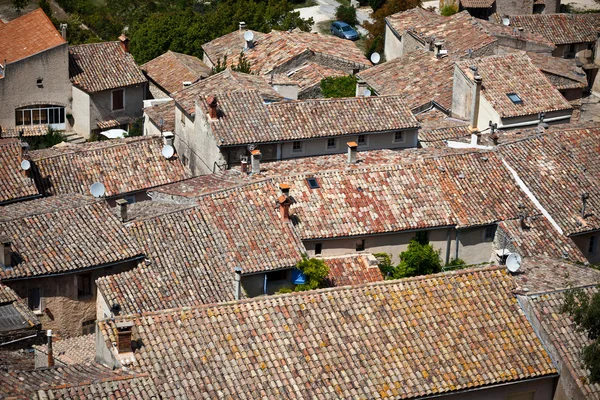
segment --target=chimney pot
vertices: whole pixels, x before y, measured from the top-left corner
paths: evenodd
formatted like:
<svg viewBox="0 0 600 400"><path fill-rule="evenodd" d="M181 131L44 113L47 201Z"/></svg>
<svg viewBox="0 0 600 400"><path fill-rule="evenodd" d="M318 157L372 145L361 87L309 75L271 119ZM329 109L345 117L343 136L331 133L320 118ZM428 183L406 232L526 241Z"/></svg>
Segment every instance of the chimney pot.
<svg viewBox="0 0 600 400"><path fill-rule="evenodd" d="M246 29L246 23L242 21L240 21L239 24L239 31L241 32Z"/></svg>
<svg viewBox="0 0 600 400"><path fill-rule="evenodd" d="M289 221L290 219L290 209L291 201L288 195L284 194L282 194L278 199L280 217L282 221Z"/></svg>
<svg viewBox="0 0 600 400"><path fill-rule="evenodd" d="M60 25L61 31L61 35L64 41L65 40L66 42L67 38L67 30L68 24L64 23L61 23Z"/></svg>
<svg viewBox="0 0 600 400"><path fill-rule="evenodd" d="M355 142L349 142L347 143L348 149L348 158L347 160L348 164L356 164L357 160L357 152L358 144Z"/></svg>
<svg viewBox="0 0 600 400"><path fill-rule="evenodd" d="M279 186L280 189L283 195L289 195L290 187L291 186L287 183L281 183Z"/></svg>
<svg viewBox="0 0 600 400"><path fill-rule="evenodd" d="M129 45L130 41L128 37L125 34L121 34L119 37L120 44L122 49L125 53L129 53Z"/></svg>
<svg viewBox="0 0 600 400"><path fill-rule="evenodd" d="M132 351L131 345L132 339L132 331L133 323L128 321L125 321L116 323L117 335L117 350L120 354L122 352L124 353Z"/></svg>
<svg viewBox="0 0 600 400"><path fill-rule="evenodd" d="M0 263L2 267L7 268L12 267L12 253L11 246L12 244L10 238L7 236L2 236L0 239L0 243L2 247L0 254Z"/></svg>
<svg viewBox="0 0 600 400"><path fill-rule="evenodd" d="M207 104L209 108L209 118L212 120L216 120L218 119L218 115L217 111L218 101L216 96L209 96L206 100Z"/></svg>
<svg viewBox="0 0 600 400"><path fill-rule="evenodd" d="M251 165L252 171L250 171L254 174L260 174L260 160L262 156L260 150L256 149L256 150L251 151Z"/></svg>
<svg viewBox="0 0 600 400"><path fill-rule="evenodd" d="M116 200L116 204L120 207L121 222L127 222L128 218L128 201L124 199L120 199Z"/></svg>
<svg viewBox="0 0 600 400"><path fill-rule="evenodd" d="M174 136L175 135L171 132L167 132L163 134L163 141L164 145L168 145L173 146Z"/></svg>

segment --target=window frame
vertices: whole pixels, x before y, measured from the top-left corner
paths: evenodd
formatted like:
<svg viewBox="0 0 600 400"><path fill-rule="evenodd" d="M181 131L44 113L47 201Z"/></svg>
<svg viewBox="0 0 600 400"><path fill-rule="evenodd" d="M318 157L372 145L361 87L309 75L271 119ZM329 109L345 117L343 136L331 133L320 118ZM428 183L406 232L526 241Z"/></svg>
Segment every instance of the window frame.
<svg viewBox="0 0 600 400"><path fill-rule="evenodd" d="M120 111L125 109L126 108L125 95L125 90L126 89L122 88L120 89L116 89L111 91L111 110L114 111ZM116 93L121 91L122 95L122 107L120 108L115 108L115 93Z"/></svg>
<svg viewBox="0 0 600 400"><path fill-rule="evenodd" d="M338 142L336 138L330 138L326 139L326 149L329 150L336 150L338 147ZM330 141L333 141L333 146L330 146Z"/></svg>
<svg viewBox="0 0 600 400"><path fill-rule="evenodd" d="M355 251L358 252L362 252L366 250L366 240L364 239L357 239L355 242Z"/></svg>
<svg viewBox="0 0 600 400"><path fill-rule="evenodd" d="M497 227L495 226L497 225L489 225L484 228L484 229L482 234L484 243L485 242L493 242L495 237ZM489 234L491 231L491 236L488 236L488 232Z"/></svg>
<svg viewBox="0 0 600 400"><path fill-rule="evenodd" d="M93 286L93 282L92 273L86 274L77 274L77 295L78 299L84 299L92 297L94 292Z"/></svg>
<svg viewBox="0 0 600 400"><path fill-rule="evenodd" d="M302 141L293 141L292 144L292 153L295 154L300 154L304 152L304 146ZM296 144L299 144L299 149L297 149L295 148Z"/></svg>
<svg viewBox="0 0 600 400"><path fill-rule="evenodd" d="M508 92L510 93L506 93L506 94L509 99L513 104L518 105L523 104L523 100L522 99L518 94L513 92ZM512 97L516 97L517 100L516 100Z"/></svg>
<svg viewBox="0 0 600 400"><path fill-rule="evenodd" d="M405 138L404 131L396 131L395 133L394 131L393 143L405 143ZM398 141L397 136L399 133L401 137Z"/></svg>
<svg viewBox="0 0 600 400"><path fill-rule="evenodd" d="M320 185L316 177L307 177L306 180L308 185L310 189L314 190L315 189L319 189L320 187ZM314 184L312 183L313 181L314 183Z"/></svg>
<svg viewBox="0 0 600 400"><path fill-rule="evenodd" d="M369 143L368 135L364 134L357 136L357 142L358 147L366 147L370 144ZM360 138L362 137L364 138L364 142L362 144Z"/></svg>
<svg viewBox="0 0 600 400"><path fill-rule="evenodd" d="M82 335L95 334L96 332L96 319L92 320L83 321L81 325L82 331ZM91 325L92 329L90 331L90 327Z"/></svg>
<svg viewBox="0 0 600 400"><path fill-rule="evenodd" d="M41 288L37 287L35 288L28 288L27 297L27 302L29 309L33 311L34 312L41 312L42 308L42 301ZM32 292L34 292L37 291L37 307L32 307Z"/></svg>

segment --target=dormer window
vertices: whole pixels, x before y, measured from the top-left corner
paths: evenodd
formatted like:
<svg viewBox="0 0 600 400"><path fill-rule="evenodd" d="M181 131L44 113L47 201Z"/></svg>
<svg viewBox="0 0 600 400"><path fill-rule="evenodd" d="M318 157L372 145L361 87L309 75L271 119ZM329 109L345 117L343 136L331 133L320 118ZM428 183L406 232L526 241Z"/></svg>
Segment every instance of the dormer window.
<svg viewBox="0 0 600 400"><path fill-rule="evenodd" d="M522 104L523 102L519 95L518 95L515 93L507 93L507 95L511 101L515 104Z"/></svg>

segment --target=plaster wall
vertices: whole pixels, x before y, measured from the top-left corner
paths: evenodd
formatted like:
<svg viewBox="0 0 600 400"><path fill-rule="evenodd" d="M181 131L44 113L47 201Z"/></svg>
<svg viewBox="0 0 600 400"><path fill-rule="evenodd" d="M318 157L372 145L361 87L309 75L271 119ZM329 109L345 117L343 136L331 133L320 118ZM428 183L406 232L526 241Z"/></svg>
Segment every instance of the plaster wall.
<svg viewBox="0 0 600 400"><path fill-rule="evenodd" d="M386 22L385 32L384 49L384 53L386 61L390 61L403 55L403 49L402 36L397 36L392 29Z"/></svg>
<svg viewBox="0 0 600 400"><path fill-rule="evenodd" d="M500 14L512 15L533 14L533 6L534 0L496 0L496 12Z"/></svg>
<svg viewBox="0 0 600 400"><path fill-rule="evenodd" d="M72 129L77 133L88 132L88 136L91 131L90 110L90 96L85 92L78 88L73 86L72 88L73 100L72 107L73 125Z"/></svg>
<svg viewBox="0 0 600 400"><path fill-rule="evenodd" d="M472 102L474 87L474 85L457 66L455 66L453 78L452 112L453 117L469 120L472 114Z"/></svg>

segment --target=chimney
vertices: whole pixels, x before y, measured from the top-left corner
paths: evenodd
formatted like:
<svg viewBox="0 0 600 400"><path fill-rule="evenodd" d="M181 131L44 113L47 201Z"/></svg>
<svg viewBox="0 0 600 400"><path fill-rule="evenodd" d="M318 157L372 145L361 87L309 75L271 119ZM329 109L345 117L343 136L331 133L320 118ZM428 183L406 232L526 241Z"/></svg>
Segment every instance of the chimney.
<svg viewBox="0 0 600 400"><path fill-rule="evenodd" d="M356 88L355 96L358 97L363 97L365 94L366 89L367 91L368 86L366 82L362 79L358 79L357 81Z"/></svg>
<svg viewBox="0 0 600 400"><path fill-rule="evenodd" d="M126 35L122 34L119 37L120 44L122 49L125 53L129 53L129 44L130 40L129 39Z"/></svg>
<svg viewBox="0 0 600 400"><path fill-rule="evenodd" d="M433 52L434 50L434 55L438 58L441 56L440 51L441 53L443 43L441 42L435 42Z"/></svg>
<svg viewBox="0 0 600 400"><path fill-rule="evenodd" d="M479 134L477 132L473 132L471 135L471 145L473 146L477 146L478 144L479 138Z"/></svg>
<svg viewBox="0 0 600 400"><path fill-rule="evenodd" d="M174 136L175 135L171 132L167 132L163 134L163 139L164 145L168 145L173 146Z"/></svg>
<svg viewBox="0 0 600 400"><path fill-rule="evenodd" d="M8 236L2 236L0 239L0 244L2 248L0 250L0 266L5 267L3 268L8 268L12 267L12 255L11 246L12 244Z"/></svg>
<svg viewBox="0 0 600 400"><path fill-rule="evenodd" d="M127 222L128 218L128 201L124 199L120 199L116 200L116 204L120 207L121 222Z"/></svg>
<svg viewBox="0 0 600 400"><path fill-rule="evenodd" d="M216 120L218 119L218 115L217 111L218 101L216 96L209 96L206 101L208 106L209 106L209 118L212 120Z"/></svg>
<svg viewBox="0 0 600 400"><path fill-rule="evenodd" d="M52 346L53 342L52 337L52 330L47 330L47 353L48 361L47 366L49 367L53 367L54 365L53 350Z"/></svg>
<svg viewBox="0 0 600 400"><path fill-rule="evenodd" d="M482 83L482 79L475 69L473 78L475 85L473 95L472 105L471 130L477 131L478 129L479 108L480 104L480 95Z"/></svg>
<svg viewBox="0 0 600 400"><path fill-rule="evenodd" d="M582 219L585 219L586 215L586 209L587 201L589 198L589 194L585 192L581 194L582 204L582 208L581 215Z"/></svg>
<svg viewBox="0 0 600 400"><path fill-rule="evenodd" d="M241 275L242 269L239 265L234 268L235 275L234 276L234 294L235 300L240 300L241 298Z"/></svg>
<svg viewBox="0 0 600 400"><path fill-rule="evenodd" d="M262 156L260 150L256 149L256 150L251 151L251 167L252 171L250 171L254 174L260 174L260 160Z"/></svg>
<svg viewBox="0 0 600 400"><path fill-rule="evenodd" d="M238 23L239 27L239 31L240 33L244 31L246 28L246 23L242 21L241 21Z"/></svg>
<svg viewBox="0 0 600 400"><path fill-rule="evenodd" d="M131 352L132 350L131 346L132 338L132 332L133 322L128 321L116 322L117 334L117 352L122 353Z"/></svg>
<svg viewBox="0 0 600 400"><path fill-rule="evenodd" d="M241 172L244 173L248 173L248 160L247 156L243 156L241 160Z"/></svg>
<svg viewBox="0 0 600 400"><path fill-rule="evenodd" d="M280 189L283 195L289 196L290 186L288 183L281 183L279 186Z"/></svg>
<svg viewBox="0 0 600 400"><path fill-rule="evenodd" d="M348 149L348 155L347 160L348 164L356 164L357 162L357 150L358 146L356 142L349 142L347 143Z"/></svg>
<svg viewBox="0 0 600 400"><path fill-rule="evenodd" d="M282 221L289 221L290 219L290 209L291 201L288 195L284 194L282 194L278 199L280 217Z"/></svg>
<svg viewBox="0 0 600 400"><path fill-rule="evenodd" d="M61 33L63 40L67 41L67 30L68 24L65 23L61 23L60 25Z"/></svg>

